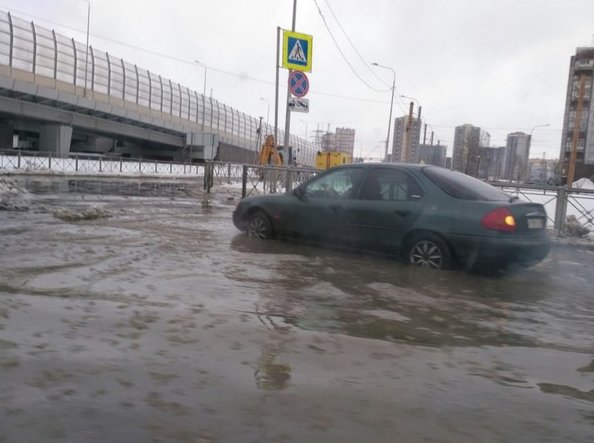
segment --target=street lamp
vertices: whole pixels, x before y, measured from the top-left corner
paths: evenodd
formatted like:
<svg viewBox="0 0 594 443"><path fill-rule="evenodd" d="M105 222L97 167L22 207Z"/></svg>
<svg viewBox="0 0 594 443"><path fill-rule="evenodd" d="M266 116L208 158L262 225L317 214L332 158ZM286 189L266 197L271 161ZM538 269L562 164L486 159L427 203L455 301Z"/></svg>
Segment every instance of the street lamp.
<svg viewBox="0 0 594 443"><path fill-rule="evenodd" d="M388 156L389 141L390 137L393 106L394 99L395 83L395 71L391 68L387 66L379 64L375 62L370 64L374 66L390 70L393 75L393 80L391 90L391 102L389 114L389 120L387 136L385 144L385 153L384 162L387 162Z"/></svg>
<svg viewBox="0 0 594 443"><path fill-rule="evenodd" d="M414 133L416 132L417 124L414 120L413 109L413 104L411 101L409 108L409 116L407 120L406 139L406 154L404 160L405 161L415 160L412 154ZM421 108L419 102L416 98L404 95L400 95L401 98L412 100L416 102L417 108L417 116L419 132L420 133L422 123L421 120ZM425 144L425 139L422 143Z"/></svg>
<svg viewBox="0 0 594 443"><path fill-rule="evenodd" d="M88 66L89 46L90 24L90 15L91 5L90 0L82 0L87 2L88 6L87 11L87 17L86 40L86 44L85 67L85 77L84 94L85 98L87 95L88 79Z"/></svg>
<svg viewBox="0 0 594 443"><path fill-rule="evenodd" d="M418 100L416 98L400 94L399 97L407 99L412 100L416 103L418 111L420 109L420 105Z"/></svg>
<svg viewBox="0 0 594 443"><path fill-rule="evenodd" d="M538 128L543 127L547 127L551 125L549 124L540 124L542 125L537 125L532 128L530 132L530 137L532 137L533 131Z"/></svg>
<svg viewBox="0 0 594 443"><path fill-rule="evenodd" d="M269 121L269 117L270 105L270 101L263 97L260 97L261 102L262 101L265 101L267 104L267 111L266 124L268 127Z"/></svg>
<svg viewBox="0 0 594 443"><path fill-rule="evenodd" d="M420 121L421 117L421 107L419 102L416 98L404 95L399 95L399 97L406 99L411 100L415 102L417 107L417 117Z"/></svg>
<svg viewBox="0 0 594 443"><path fill-rule="evenodd" d="M194 60L195 63L204 67L204 78L203 91L203 95L205 99L206 97L206 87L207 69L207 65L197 60Z"/></svg>

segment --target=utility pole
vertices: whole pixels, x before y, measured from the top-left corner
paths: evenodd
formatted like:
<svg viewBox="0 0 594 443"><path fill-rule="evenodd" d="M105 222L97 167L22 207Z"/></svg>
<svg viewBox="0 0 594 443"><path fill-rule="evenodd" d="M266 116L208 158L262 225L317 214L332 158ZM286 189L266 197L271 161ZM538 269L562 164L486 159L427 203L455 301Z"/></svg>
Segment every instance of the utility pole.
<svg viewBox="0 0 594 443"><path fill-rule="evenodd" d="M423 143L424 146L426 143L427 129L427 125L425 122L424 126Z"/></svg>
<svg viewBox="0 0 594 443"><path fill-rule="evenodd" d="M411 160L412 140L412 122L413 114L414 102L411 101L409 107L409 112L406 131L406 145L404 154L401 158L403 162L408 162Z"/></svg>
<svg viewBox="0 0 594 443"><path fill-rule="evenodd" d="M586 76L582 74L580 77L578 91L578 101L576 111L575 124L573 134L571 149L568 168L567 183L568 189L571 189L575 174L575 166L577 155L577 147L579 140L581 125L581 121L583 109Z"/></svg>
<svg viewBox="0 0 594 443"><path fill-rule="evenodd" d="M290 134L290 124L291 112L289 106L289 101L291 94L289 86L289 82L287 81L286 108L285 126L284 143L284 161L286 164L290 164L289 154ZM297 0L293 0L293 7L292 26L291 31L295 33L296 24L296 20ZM289 76L293 72L289 69Z"/></svg>
<svg viewBox="0 0 594 443"><path fill-rule="evenodd" d="M278 147L278 128L279 106L279 87L280 65L280 50L281 32L281 28L277 26L277 34L276 57L276 64L275 77L276 81L275 94L274 122L274 141L275 147Z"/></svg>
<svg viewBox="0 0 594 443"><path fill-rule="evenodd" d="M385 143L385 147L384 162L388 162L389 142L391 132L392 116L394 100L395 88L395 72L392 68L388 66L382 65L374 61L371 65L386 69L391 71L393 76L393 80L391 88L391 96L389 116L389 121L387 135ZM394 162L398 159L391 158L391 162ZM401 154L402 157L402 151Z"/></svg>

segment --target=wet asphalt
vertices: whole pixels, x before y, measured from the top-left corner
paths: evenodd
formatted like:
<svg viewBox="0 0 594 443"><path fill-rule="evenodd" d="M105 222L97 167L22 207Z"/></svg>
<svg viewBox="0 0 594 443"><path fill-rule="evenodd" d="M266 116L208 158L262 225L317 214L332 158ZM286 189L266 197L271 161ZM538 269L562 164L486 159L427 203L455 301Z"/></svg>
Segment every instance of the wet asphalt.
<svg viewBox="0 0 594 443"><path fill-rule="evenodd" d="M498 277L417 269L390 259L279 241L257 241L236 231L230 217L238 196L222 190L205 201L204 196L131 197L67 192L34 194L27 211L0 211L0 442L592 442L594 434L594 251L557 246L543 263L523 271ZM88 220L53 216L91 208L100 209Z"/></svg>

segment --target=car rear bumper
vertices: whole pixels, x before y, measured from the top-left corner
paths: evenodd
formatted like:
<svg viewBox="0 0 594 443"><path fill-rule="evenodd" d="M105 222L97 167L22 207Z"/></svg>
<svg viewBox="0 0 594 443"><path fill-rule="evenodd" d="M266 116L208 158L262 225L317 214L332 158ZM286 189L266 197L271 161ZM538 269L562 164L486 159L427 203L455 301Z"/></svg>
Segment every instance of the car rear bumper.
<svg viewBox="0 0 594 443"><path fill-rule="evenodd" d="M551 246L551 242L547 234L543 232L541 235L527 237L508 237L502 236L488 237L466 236L459 235L449 237L448 241L452 247L455 257L468 269L486 265L503 268L512 265L518 265L524 267L532 266L542 261L549 253Z"/></svg>

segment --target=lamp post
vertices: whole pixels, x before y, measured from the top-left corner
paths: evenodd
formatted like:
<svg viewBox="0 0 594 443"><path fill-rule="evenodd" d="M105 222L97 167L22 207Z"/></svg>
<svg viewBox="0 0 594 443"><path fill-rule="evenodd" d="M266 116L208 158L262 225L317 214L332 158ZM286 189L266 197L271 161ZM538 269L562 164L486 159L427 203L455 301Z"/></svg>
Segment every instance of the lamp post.
<svg viewBox="0 0 594 443"><path fill-rule="evenodd" d="M404 162L416 161L416 155L417 154L413 155L413 139L417 124L413 120L413 100L417 105L417 116L419 128L419 134L420 136L421 122L421 107L418 100L416 98L404 95L400 95L400 97L405 98L411 100L409 108L409 113L406 132L406 154L404 157ZM417 143L418 145L418 138Z"/></svg>
<svg viewBox="0 0 594 443"><path fill-rule="evenodd" d="M87 18L86 39L86 43L85 66L85 78L84 93L84 97L88 96L87 95L88 79L88 65L89 47L90 25L90 17L91 5L90 0L83 0L86 1L88 6L87 11Z"/></svg>
<svg viewBox="0 0 594 443"><path fill-rule="evenodd" d="M420 106L419 102L416 98L400 94L399 97L407 99L412 100L416 103L419 115L419 119L420 117Z"/></svg>
<svg viewBox="0 0 594 443"><path fill-rule="evenodd" d="M530 133L530 140L535 129L542 127L547 127L551 125L547 123L548 124L543 124L534 126L531 130Z"/></svg>
<svg viewBox="0 0 594 443"><path fill-rule="evenodd" d="M263 97L260 97L261 102L262 101L265 101L267 104L267 111L266 124L268 127L269 121L270 103L270 101Z"/></svg>
<svg viewBox="0 0 594 443"><path fill-rule="evenodd" d="M207 65L197 60L194 60L195 63L204 67L204 76L203 91L203 95L205 99L206 97L206 88L207 70Z"/></svg>
<svg viewBox="0 0 594 443"><path fill-rule="evenodd" d="M384 162L387 162L388 156L389 141L390 137L391 129L392 115L394 98L395 84L395 71L390 67L382 65L375 62L370 64L374 66L390 70L393 75L393 80L391 90L391 101L389 115L389 121L386 141L385 144L385 151Z"/></svg>

